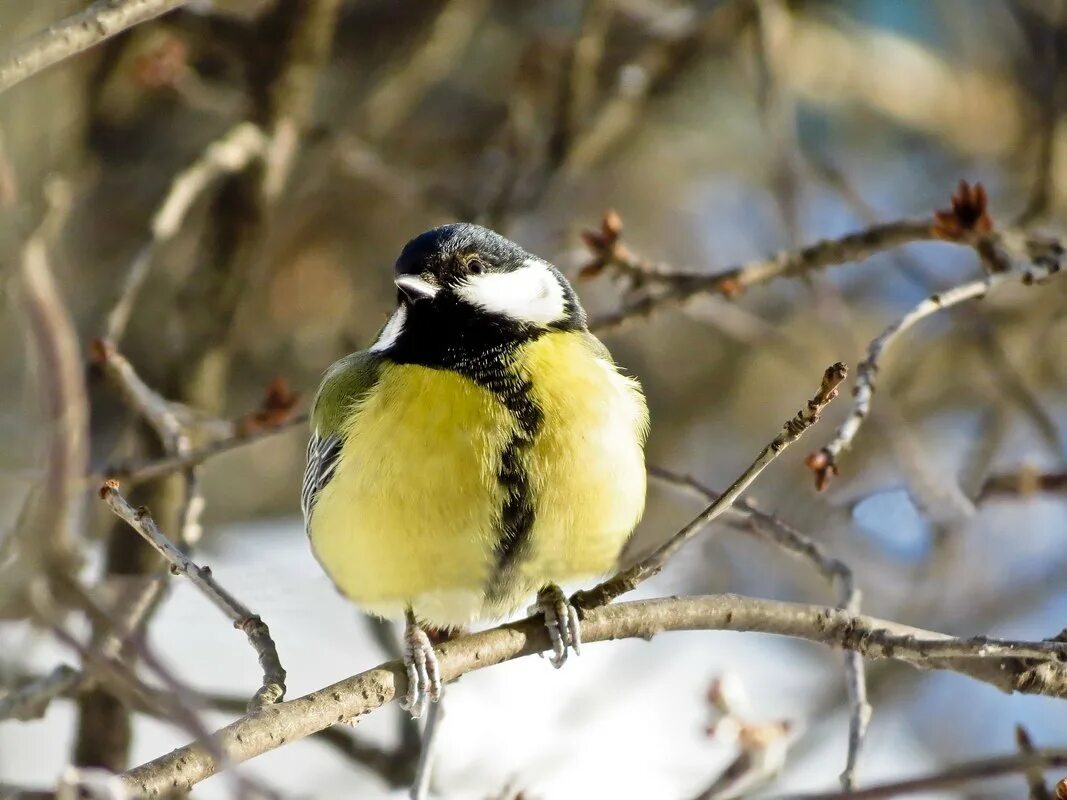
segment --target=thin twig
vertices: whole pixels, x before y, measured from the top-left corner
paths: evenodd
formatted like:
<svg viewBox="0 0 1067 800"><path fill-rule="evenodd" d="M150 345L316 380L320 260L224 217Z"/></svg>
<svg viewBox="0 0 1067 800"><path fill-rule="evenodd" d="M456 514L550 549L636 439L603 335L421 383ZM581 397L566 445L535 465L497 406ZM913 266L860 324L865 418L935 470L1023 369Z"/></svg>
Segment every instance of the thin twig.
<svg viewBox="0 0 1067 800"><path fill-rule="evenodd" d="M1033 770L1067 766L1067 749L1037 749L1028 754L992 757L958 764L942 771L921 777L881 784L858 790L839 792L792 794L778 796L773 800L880 800L958 786L974 782Z"/></svg>
<svg viewBox="0 0 1067 800"><path fill-rule="evenodd" d="M173 571L184 576L233 622L234 626L245 633L256 653L263 671L263 681L249 705L251 710L278 702L284 695L286 673L282 667L273 641L266 623L223 588L214 578L209 568L198 566L162 533L146 508L134 509L120 493L116 482L110 480L100 490L101 497L116 515L125 521L147 541L170 564Z"/></svg>
<svg viewBox="0 0 1067 800"><path fill-rule="evenodd" d="M0 720L13 719L24 721L38 719L43 716L48 706L53 699L68 692L81 681L81 673L69 665L61 664L47 675L0 697Z"/></svg>
<svg viewBox="0 0 1067 800"><path fill-rule="evenodd" d="M101 366L111 382L118 388L128 406L147 422L156 433L167 452L175 453L189 449L183 446L188 441L193 412L187 406L169 401L149 386L140 376L129 361L107 340L94 340L91 346L91 360Z"/></svg>
<svg viewBox="0 0 1067 800"><path fill-rule="evenodd" d="M115 303L107 316L104 337L111 342L120 343L126 330L140 290L148 276L158 250L178 233L189 210L207 187L219 177L240 172L265 152L267 140L260 128L248 122L241 122L219 139L209 144L193 163L175 176L163 201L153 216L150 225L151 239L138 252L127 271Z"/></svg>
<svg viewBox="0 0 1067 800"><path fill-rule="evenodd" d="M789 603L728 595L717 595L618 603L587 610L583 622L583 643L633 637L646 639L671 630L725 630L773 633L855 650L870 658L890 658L920 669L953 670L1006 690L1067 697L1067 668L1061 660L1065 645L1054 642L1004 642L986 639L958 639L830 607ZM215 740L232 761L241 762L345 720L362 716L404 694L407 676L401 661L391 661L295 700L271 706L270 713L251 713L215 733ZM451 681L464 674L548 649L550 638L539 616L447 641L436 647L443 680ZM127 772L123 779L147 796L187 789L218 771L218 762L194 742ZM1043 659L1035 664L1030 657Z"/></svg>
<svg viewBox="0 0 1067 800"><path fill-rule="evenodd" d="M188 0L98 0L87 8L51 26L45 30L13 46L0 55L0 92L51 66L99 44L113 36L138 24L152 19L187 4Z"/></svg>
<svg viewBox="0 0 1067 800"><path fill-rule="evenodd" d="M223 178L212 194L212 207L199 234L198 264L182 287L180 324L185 334L161 366L177 380L172 396L192 407L208 409L224 405L227 372L233 356L231 332L242 302L272 250L269 235L279 196L285 186L309 120L319 72L328 55L341 0L287 0L271 4L250 24L247 40L270 45L242 47L242 72L247 78L248 120L265 133L269 141L262 158L251 161L245 169ZM102 763L117 770L126 764L129 744L129 715L124 704L104 690L95 696L80 698L75 758L84 763ZM110 534L104 568L105 580L117 574L148 575L158 570L158 560L150 548L129 541L124 525L116 523ZM183 530L195 533L196 485L187 472ZM169 515L170 485L155 484L152 495L157 512Z"/></svg>
<svg viewBox="0 0 1067 800"><path fill-rule="evenodd" d="M293 428L307 425L308 413L301 413L280 421L270 427L263 427L247 433L236 431L232 437L217 440L184 454L167 455L160 458L115 463L106 467L99 473L90 476L90 480L95 484L107 479L115 479L135 485L160 478L202 463L216 455L257 442Z"/></svg>
<svg viewBox="0 0 1067 800"><path fill-rule="evenodd" d="M808 561L830 585L837 597L838 607L854 614L860 613L861 593L856 587L851 569L842 561L825 553L817 542L779 518L760 510L750 502L742 498L734 502L732 510L745 520L748 530L780 547L791 554ZM850 707L849 741L845 769L840 777L844 788L850 788L869 725L872 709L867 699L867 686L862 656L850 650L844 657L847 689ZM661 468L650 466L649 473L651 477L695 493L706 502L714 502L722 495L689 476L681 475Z"/></svg>
<svg viewBox="0 0 1067 800"><path fill-rule="evenodd" d="M133 640L137 654L146 667L162 681L165 692L155 691L140 678L131 660L123 657L117 649L87 646L58 623L54 601L47 587L39 584L33 598L41 617L47 620L55 638L79 654L87 672L94 672L111 678L134 697L138 704L156 703L156 707L166 720L179 724L196 738L197 744L226 768L233 765L199 716L196 694L178 679L157 657L144 640ZM102 628L118 632L117 621L90 596L80 584L73 580L65 586L94 623L94 633ZM255 788L251 781L238 774L231 779L241 798L245 796L244 788ZM271 793L260 791L267 796Z"/></svg>
<svg viewBox="0 0 1067 800"><path fill-rule="evenodd" d="M683 544L712 521L728 510L761 472L808 429L818 421L823 410L837 395L837 388L847 375L845 364L835 363L825 370L818 392L796 416L786 422L778 436L762 450L755 460L735 482L700 514L646 558L591 589L577 592L571 600L580 609L588 609L606 604L621 595L632 590L644 581L659 573L667 562Z"/></svg>
<svg viewBox="0 0 1067 800"><path fill-rule="evenodd" d="M80 671L61 663L51 673L27 681L19 688L0 698L0 719L13 718L22 720L37 719L45 714L52 700L60 696L73 697L93 686L95 678L84 670ZM113 659L126 654L132 641L140 635L144 622L162 597L165 581L159 576L133 588L134 593L122 592L113 604L115 617L108 619L108 634L94 644L102 658Z"/></svg>
<svg viewBox="0 0 1067 800"><path fill-rule="evenodd" d="M1029 790L1029 800L1053 800L1046 784L1042 767L1035 766L1025 771ZM1020 724L1015 727L1016 741L1021 755L1033 755L1036 751L1030 735L1025 727Z"/></svg>
<svg viewBox="0 0 1067 800"><path fill-rule="evenodd" d="M224 438L232 438L239 426L227 420L200 419L194 410L182 404L169 401L145 383L129 361L117 351L111 341L97 339L91 344L92 357L122 393L127 403L154 428L162 443L166 453L179 458L188 456L193 452L192 434L193 428L212 427L215 435ZM178 542L185 548L199 541L201 533L199 522L204 506L198 471L195 464L189 464L183 469L184 487L182 501L178 516Z"/></svg>
<svg viewBox="0 0 1067 800"><path fill-rule="evenodd" d="M642 296L626 304L618 311L603 315L590 321L590 328L598 332L615 329L636 318L644 317L668 305L680 305L700 294L715 294L732 297L748 288L781 278L794 277L826 268L864 260L881 252L910 243L937 239L929 219L905 219L878 225L837 238L821 240L798 250L786 250L766 259L753 261L716 273L674 269L664 265L655 265L615 242L608 242L605 248L593 250L593 266L598 264L620 270L624 273L643 275L649 283L657 284L657 291Z"/></svg>
<svg viewBox="0 0 1067 800"><path fill-rule="evenodd" d="M26 241L21 252L20 273L27 316L30 351L35 356L38 391L48 427L48 449L43 492L31 494L32 510L19 537L20 550L32 564L17 570L22 577L44 573L49 579L76 570L78 561L75 544L79 534L82 492L80 474L84 473L88 459L88 402L85 391L80 351L74 322L56 283L48 256L49 246L65 219L70 199L65 184L54 182L47 187L49 209L36 231Z"/></svg>
<svg viewBox="0 0 1067 800"><path fill-rule="evenodd" d="M1024 499L1040 493L1067 493L1067 471L1049 471L1045 472L1032 468L1023 468L1018 471L994 474L986 478L978 494L976 502L980 503L996 497L1011 497Z"/></svg>
<svg viewBox="0 0 1067 800"><path fill-rule="evenodd" d="M837 458L849 449L870 411L877 375L883 355L902 334L919 322L943 310L968 301L984 297L997 287L1010 283L1034 284L1061 271L1065 248L1057 242L1029 239L1016 235L989 234L975 241L975 248L995 264L1004 264L1008 269L994 272L982 279L965 283L926 299L893 323L870 342L866 359L858 366L852 411L827 445L809 456L807 464L816 476L816 487L822 491L838 471ZM1010 268L1017 259L1031 262L1025 269L1017 270Z"/></svg>

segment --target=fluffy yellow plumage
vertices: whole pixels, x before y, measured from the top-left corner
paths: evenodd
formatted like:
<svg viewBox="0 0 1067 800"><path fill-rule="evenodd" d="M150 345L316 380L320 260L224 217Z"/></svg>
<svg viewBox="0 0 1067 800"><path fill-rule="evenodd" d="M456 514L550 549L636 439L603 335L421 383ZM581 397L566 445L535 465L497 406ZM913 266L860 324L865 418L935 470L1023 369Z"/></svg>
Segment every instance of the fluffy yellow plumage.
<svg viewBox="0 0 1067 800"><path fill-rule="evenodd" d="M644 445L649 417L638 383L620 374L606 349L587 329L585 313L573 288L556 267L477 224L458 223L429 230L409 241L395 263L398 306L369 349L345 356L330 368L316 398L301 498L305 524L314 552L339 589L371 614L406 618L402 651L408 686L401 705L418 718L444 691L436 654L426 628L451 629L511 613L536 597L551 647L550 664L560 668L581 647L581 619L558 585L609 572L642 513L645 499Z"/></svg>
<svg viewBox="0 0 1067 800"><path fill-rule="evenodd" d="M531 398L543 415L543 422L523 460L535 507L529 552L511 571L494 578L498 514L506 493L498 479L503 451L519 424L497 395L458 373L414 364L383 363L374 389L347 414L335 475L318 494L309 530L314 552L341 591L369 611L395 617L410 605L419 619L438 627L462 626L478 618L499 616L517 609L545 584L581 579L607 572L642 514L645 496L645 474L642 447L647 426L647 410L637 383L621 375L589 333L554 331L518 347L513 369L530 383Z"/></svg>

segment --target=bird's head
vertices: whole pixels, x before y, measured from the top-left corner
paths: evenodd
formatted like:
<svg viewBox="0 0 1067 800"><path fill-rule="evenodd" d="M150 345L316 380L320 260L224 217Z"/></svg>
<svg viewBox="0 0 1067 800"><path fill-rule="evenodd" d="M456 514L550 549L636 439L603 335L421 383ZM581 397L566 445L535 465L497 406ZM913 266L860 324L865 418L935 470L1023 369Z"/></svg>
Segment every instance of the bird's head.
<svg viewBox="0 0 1067 800"><path fill-rule="evenodd" d="M488 229L474 224L458 223L431 229L413 239L404 247L395 265L399 304L406 307L409 318L424 315L468 316L499 327L528 331L542 329L572 329L585 326L585 316L575 293L567 280L553 265L529 253L513 242Z"/></svg>

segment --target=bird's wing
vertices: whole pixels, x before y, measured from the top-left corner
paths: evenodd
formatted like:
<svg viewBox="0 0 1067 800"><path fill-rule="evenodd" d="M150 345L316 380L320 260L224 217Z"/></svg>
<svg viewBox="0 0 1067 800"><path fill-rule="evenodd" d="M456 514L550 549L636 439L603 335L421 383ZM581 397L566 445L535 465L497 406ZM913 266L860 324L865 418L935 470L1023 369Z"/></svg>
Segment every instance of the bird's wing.
<svg viewBox="0 0 1067 800"><path fill-rule="evenodd" d="M359 412L359 406L377 383L381 361L379 356L368 351L361 351L345 357L334 364L327 373L316 396L311 416L312 433L307 450L307 465L304 474L301 495L301 505L306 529L310 535L311 518L317 498L332 478L339 463L349 419Z"/></svg>
<svg viewBox="0 0 1067 800"><path fill-rule="evenodd" d="M309 529L312 510L319 493L331 479L341 452L343 440L339 432L323 435L313 431L308 445L307 454L307 463L303 479L301 495L301 505L306 529Z"/></svg>

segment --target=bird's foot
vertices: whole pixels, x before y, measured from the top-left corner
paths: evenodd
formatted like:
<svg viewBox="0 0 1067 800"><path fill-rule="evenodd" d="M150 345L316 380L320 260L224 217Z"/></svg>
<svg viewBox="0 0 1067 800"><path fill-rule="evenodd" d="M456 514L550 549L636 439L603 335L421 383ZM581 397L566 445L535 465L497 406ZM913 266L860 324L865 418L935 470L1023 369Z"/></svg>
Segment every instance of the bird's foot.
<svg viewBox="0 0 1067 800"><path fill-rule="evenodd" d="M413 719L420 719L425 713L430 702L438 702L443 691L438 660L428 635L416 622L413 615L409 614L403 640L403 661L407 670L408 683L407 694L400 700L401 707L408 711Z"/></svg>
<svg viewBox="0 0 1067 800"><path fill-rule="evenodd" d="M581 637L580 624L576 608L570 603L558 585L550 584L538 592L536 608L544 615L545 623L552 645L553 652L549 659L553 666L558 669L567 661L571 649L575 655L580 655Z"/></svg>

